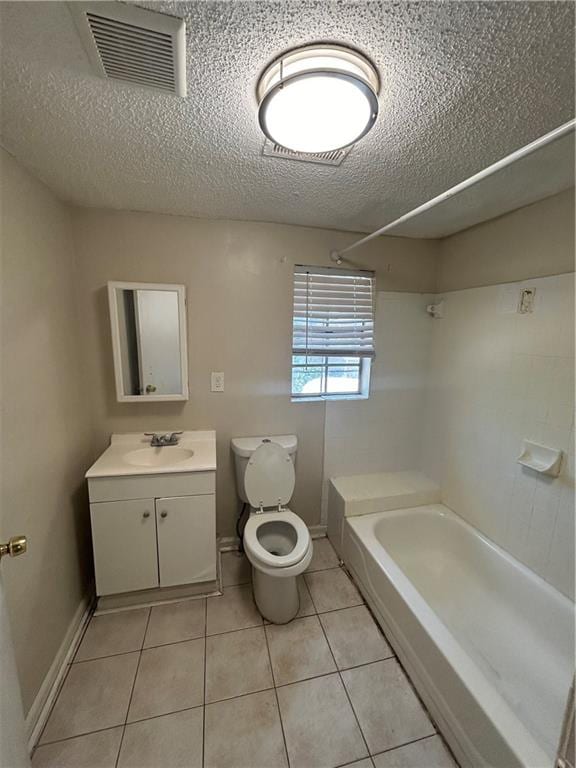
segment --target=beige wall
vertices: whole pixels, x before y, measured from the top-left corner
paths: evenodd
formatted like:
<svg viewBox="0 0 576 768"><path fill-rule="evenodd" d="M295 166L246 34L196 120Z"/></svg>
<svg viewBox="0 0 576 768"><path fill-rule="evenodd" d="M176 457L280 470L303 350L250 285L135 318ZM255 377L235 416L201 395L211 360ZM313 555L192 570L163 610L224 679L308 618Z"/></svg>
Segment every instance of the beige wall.
<svg viewBox="0 0 576 768"><path fill-rule="evenodd" d="M440 241L440 252L437 287L439 291L448 291L566 273L574 270L574 188L462 232Z"/></svg>
<svg viewBox="0 0 576 768"><path fill-rule="evenodd" d="M30 707L52 663L79 606L92 570L88 547L88 518L83 475L90 456L91 432L89 415L90 403L82 391L79 376L78 320L75 304L75 264L70 213L44 186L23 171L8 154L0 149L2 166L1 231L2 268L1 315L2 423L1 427L2 481L0 516L0 538L22 533L29 537L29 553L2 566L2 577L8 604L25 711Z"/></svg>
<svg viewBox="0 0 576 768"><path fill-rule="evenodd" d="M233 536L237 505L229 443L232 436L260 434L296 433L300 442L297 464L297 484L292 506L310 526L320 522L325 410L324 403L290 403L290 380L292 296L292 275L294 263L329 264L329 251L352 241L355 235L314 229L241 222L214 221L153 214L84 210L74 212L75 241L79 258L79 296L86 374L99 451L105 448L111 432L155 430L175 428L196 429L215 428L218 436L218 534ZM187 287L190 399L187 403L130 404L116 403L106 289L109 280L182 283ZM355 265L377 270L379 290L429 291L434 287L436 243L387 238L359 250ZM210 393L210 371L225 371L225 393Z"/></svg>

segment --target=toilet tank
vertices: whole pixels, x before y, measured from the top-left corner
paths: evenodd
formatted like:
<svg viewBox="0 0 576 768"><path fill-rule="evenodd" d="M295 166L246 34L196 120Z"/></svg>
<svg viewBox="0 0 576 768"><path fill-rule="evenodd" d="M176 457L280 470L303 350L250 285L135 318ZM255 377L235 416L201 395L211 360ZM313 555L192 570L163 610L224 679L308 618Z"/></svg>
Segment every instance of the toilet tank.
<svg viewBox="0 0 576 768"><path fill-rule="evenodd" d="M234 456L235 464L236 486L238 495L243 502L248 503L244 486L244 474L250 457L261 444L266 441L270 441L281 445L289 454L294 462L297 449L297 435L272 435L270 436L265 436L232 438L231 445Z"/></svg>

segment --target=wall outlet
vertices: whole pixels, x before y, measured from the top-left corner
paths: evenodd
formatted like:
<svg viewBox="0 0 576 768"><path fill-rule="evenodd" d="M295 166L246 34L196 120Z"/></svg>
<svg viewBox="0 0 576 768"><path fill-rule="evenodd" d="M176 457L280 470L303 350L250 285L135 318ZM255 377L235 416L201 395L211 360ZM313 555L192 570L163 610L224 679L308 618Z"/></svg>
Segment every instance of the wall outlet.
<svg viewBox="0 0 576 768"><path fill-rule="evenodd" d="M224 372L211 372L211 392L224 392Z"/></svg>

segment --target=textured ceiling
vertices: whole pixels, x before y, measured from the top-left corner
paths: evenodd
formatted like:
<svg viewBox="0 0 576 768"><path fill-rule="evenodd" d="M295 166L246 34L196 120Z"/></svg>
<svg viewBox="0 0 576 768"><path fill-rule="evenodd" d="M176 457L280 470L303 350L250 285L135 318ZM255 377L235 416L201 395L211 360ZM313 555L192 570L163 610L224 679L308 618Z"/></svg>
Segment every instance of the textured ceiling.
<svg viewBox="0 0 576 768"><path fill-rule="evenodd" d="M79 205L155 211L198 216L261 220L362 231L376 229L514 150L572 118L574 110L574 7L572 3L535 2L285 2L171 2L139 3L186 19L188 96L186 100L98 78L93 73L64 2L2 2L2 144L62 198ZM256 123L255 85L262 68L285 49L319 40L355 45L376 63L382 82L379 119L373 130L337 169L261 157L263 140Z"/></svg>

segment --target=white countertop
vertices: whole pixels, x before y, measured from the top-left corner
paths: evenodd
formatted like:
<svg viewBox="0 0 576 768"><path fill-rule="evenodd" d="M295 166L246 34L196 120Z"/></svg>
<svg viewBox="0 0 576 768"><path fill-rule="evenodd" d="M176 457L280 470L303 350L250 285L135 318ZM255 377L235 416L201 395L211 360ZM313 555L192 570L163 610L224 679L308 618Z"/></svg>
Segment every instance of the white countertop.
<svg viewBox="0 0 576 768"><path fill-rule="evenodd" d="M216 433L212 430L207 431L184 431L177 446L167 446L151 449L150 444L151 438L141 433L115 434L111 435L111 444L107 449L88 470L85 475L86 478L151 475L209 471L216 471ZM132 452L147 449L169 459L171 450L178 460L157 465L141 466L130 462L127 457ZM193 451L192 457L182 459L178 449ZM159 434L169 433L176 430L155 430Z"/></svg>

